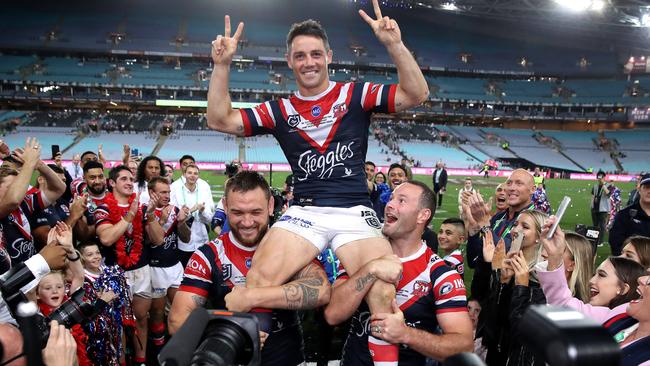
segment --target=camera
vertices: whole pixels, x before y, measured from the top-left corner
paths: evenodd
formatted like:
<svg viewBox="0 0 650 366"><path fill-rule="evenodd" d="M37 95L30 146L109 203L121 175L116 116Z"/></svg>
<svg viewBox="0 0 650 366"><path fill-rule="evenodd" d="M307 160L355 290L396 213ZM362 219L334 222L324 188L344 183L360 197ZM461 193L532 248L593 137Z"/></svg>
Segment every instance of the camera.
<svg viewBox="0 0 650 366"><path fill-rule="evenodd" d="M80 288L71 295L69 299L62 304L47 317L38 314L34 315L36 325L38 332L41 336L41 348L45 347L49 336L49 325L51 320L55 320L69 329L76 324L80 324L94 315L95 307L84 300L85 293L83 288ZM6 276L4 281L0 281L0 290L12 316L17 320L19 316L18 309L20 304L28 302L27 298L20 289L28 284L36 278L24 263L20 263L9 271Z"/></svg>
<svg viewBox="0 0 650 366"><path fill-rule="evenodd" d="M248 314L198 308L193 311L182 326L161 351L158 357L161 366L210 365L222 366L231 365L238 365L255 366L260 365L261 360L258 323L254 315Z"/></svg>
<svg viewBox="0 0 650 366"><path fill-rule="evenodd" d="M531 305L525 312L517 328L517 338L534 352L550 366L576 366L580 365L599 366L619 365L622 353L620 347L604 327L576 310L564 307L543 305ZM442 366L484 366L484 364L475 354L461 353L448 358L443 362Z"/></svg>
<svg viewBox="0 0 650 366"><path fill-rule="evenodd" d="M577 224L575 228L575 232L583 236L590 242L592 246L593 252L595 254L597 250L597 242L600 232L598 228L593 226L587 226L583 224Z"/></svg>

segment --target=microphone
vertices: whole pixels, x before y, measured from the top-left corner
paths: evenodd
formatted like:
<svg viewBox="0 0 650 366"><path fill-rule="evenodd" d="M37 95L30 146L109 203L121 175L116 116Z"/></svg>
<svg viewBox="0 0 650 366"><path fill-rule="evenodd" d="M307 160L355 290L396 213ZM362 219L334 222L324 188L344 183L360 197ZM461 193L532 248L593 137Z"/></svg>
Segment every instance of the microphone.
<svg viewBox="0 0 650 366"><path fill-rule="evenodd" d="M188 365L202 337L204 330L210 319L208 312L202 308L196 308L190 315L185 322L171 338L165 347L161 351L158 357L161 366L181 366Z"/></svg>

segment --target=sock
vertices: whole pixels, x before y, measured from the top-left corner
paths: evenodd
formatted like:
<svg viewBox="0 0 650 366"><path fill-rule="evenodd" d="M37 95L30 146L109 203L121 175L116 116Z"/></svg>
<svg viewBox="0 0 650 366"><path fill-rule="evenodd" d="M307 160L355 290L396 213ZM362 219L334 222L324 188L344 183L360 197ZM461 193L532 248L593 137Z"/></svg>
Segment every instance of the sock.
<svg viewBox="0 0 650 366"><path fill-rule="evenodd" d="M152 323L150 326L150 331L153 342L156 346L160 346L164 345L165 339L165 325L164 321L159 323Z"/></svg>
<svg viewBox="0 0 650 366"><path fill-rule="evenodd" d="M250 313L254 314L257 318L259 324L260 330L269 334L271 333L272 323L272 313L270 309L260 308L251 309Z"/></svg>
<svg viewBox="0 0 650 366"><path fill-rule="evenodd" d="M368 345L370 352L371 357L375 366L397 366L399 358L398 351L399 353L398 344L391 344L387 342L369 335L368 340Z"/></svg>

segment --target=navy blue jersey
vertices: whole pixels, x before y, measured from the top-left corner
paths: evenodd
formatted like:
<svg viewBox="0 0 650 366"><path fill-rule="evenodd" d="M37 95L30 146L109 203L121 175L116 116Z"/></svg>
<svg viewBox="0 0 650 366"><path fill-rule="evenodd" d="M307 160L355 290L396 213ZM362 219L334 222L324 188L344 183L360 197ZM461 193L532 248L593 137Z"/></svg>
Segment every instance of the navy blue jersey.
<svg viewBox="0 0 650 366"><path fill-rule="evenodd" d="M177 207L171 206L172 208L167 218L167 221L161 226L165 232L163 244L156 246L150 246L149 253L150 266L155 267L160 267L164 268L174 266L175 264L180 262L180 253L178 247L178 226L177 217L179 210ZM158 220L162 216L163 208L158 208L153 212ZM142 209L146 212L146 206ZM149 241L147 237L147 242Z"/></svg>
<svg viewBox="0 0 650 366"><path fill-rule="evenodd" d="M394 102L397 86L368 83L338 83L330 82L328 89L319 95L311 97L303 97L297 94L290 97L263 103L254 108L240 110L242 117L246 136L265 134L272 134L278 141L292 169L294 180L294 204L305 206L338 207L352 207L358 205L371 206L366 182L365 165L371 112L390 113L395 111Z"/></svg>
<svg viewBox="0 0 650 366"><path fill-rule="evenodd" d="M423 243L418 251L407 258L401 258L403 269L402 277L397 287L396 295L397 303L404 314L406 325L432 333L437 332L438 326L437 315L452 312L467 312L466 290L462 278L428 247ZM364 301L352 318L350 331L342 355L341 365L373 365L368 348L368 336L370 332L370 312ZM426 357L401 344L399 355L399 365L425 365ZM344 280L348 276L342 271L340 278Z"/></svg>
<svg viewBox="0 0 650 366"><path fill-rule="evenodd" d="M48 207L40 211L35 213L32 221L35 228L42 226L54 227L58 221L64 221L68 218L70 214L69 203L65 199L59 198L55 203Z"/></svg>
<svg viewBox="0 0 650 366"><path fill-rule="evenodd" d="M36 254L36 250L31 232L31 225L30 221L36 213L41 212L46 204L46 199L43 193L36 189L31 189L25 196L19 206L8 215L0 220L0 230L3 233L6 252L9 256L12 266L25 261Z"/></svg>
<svg viewBox="0 0 650 366"><path fill-rule="evenodd" d="M256 247L247 247L237 242L232 233L227 233L214 240L198 248L191 257L186 267L180 289L182 291L190 292L209 299L216 308L225 308L224 298L234 286L245 286L246 278ZM304 360L301 329L296 311L276 310L273 314L272 330L262 351L262 365L296 365Z"/></svg>

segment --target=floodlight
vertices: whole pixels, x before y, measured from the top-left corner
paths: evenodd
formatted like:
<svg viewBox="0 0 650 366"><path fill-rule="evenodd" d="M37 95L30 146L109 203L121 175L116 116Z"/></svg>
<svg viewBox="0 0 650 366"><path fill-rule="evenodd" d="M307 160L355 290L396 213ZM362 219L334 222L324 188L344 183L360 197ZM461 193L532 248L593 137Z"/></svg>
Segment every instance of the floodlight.
<svg viewBox="0 0 650 366"><path fill-rule="evenodd" d="M556 3L572 11L583 11L587 10L591 5L592 7L592 0L555 0Z"/></svg>
<svg viewBox="0 0 650 366"><path fill-rule="evenodd" d="M442 3L440 6L442 10L452 11L456 11L460 9L454 4L456 3L453 2L445 2L447 3Z"/></svg>
<svg viewBox="0 0 650 366"><path fill-rule="evenodd" d="M640 25L643 27L650 27L650 13L644 13L640 18Z"/></svg>
<svg viewBox="0 0 650 366"><path fill-rule="evenodd" d="M593 0L590 8L593 11L601 11L605 8L606 4L605 1L601 0Z"/></svg>

